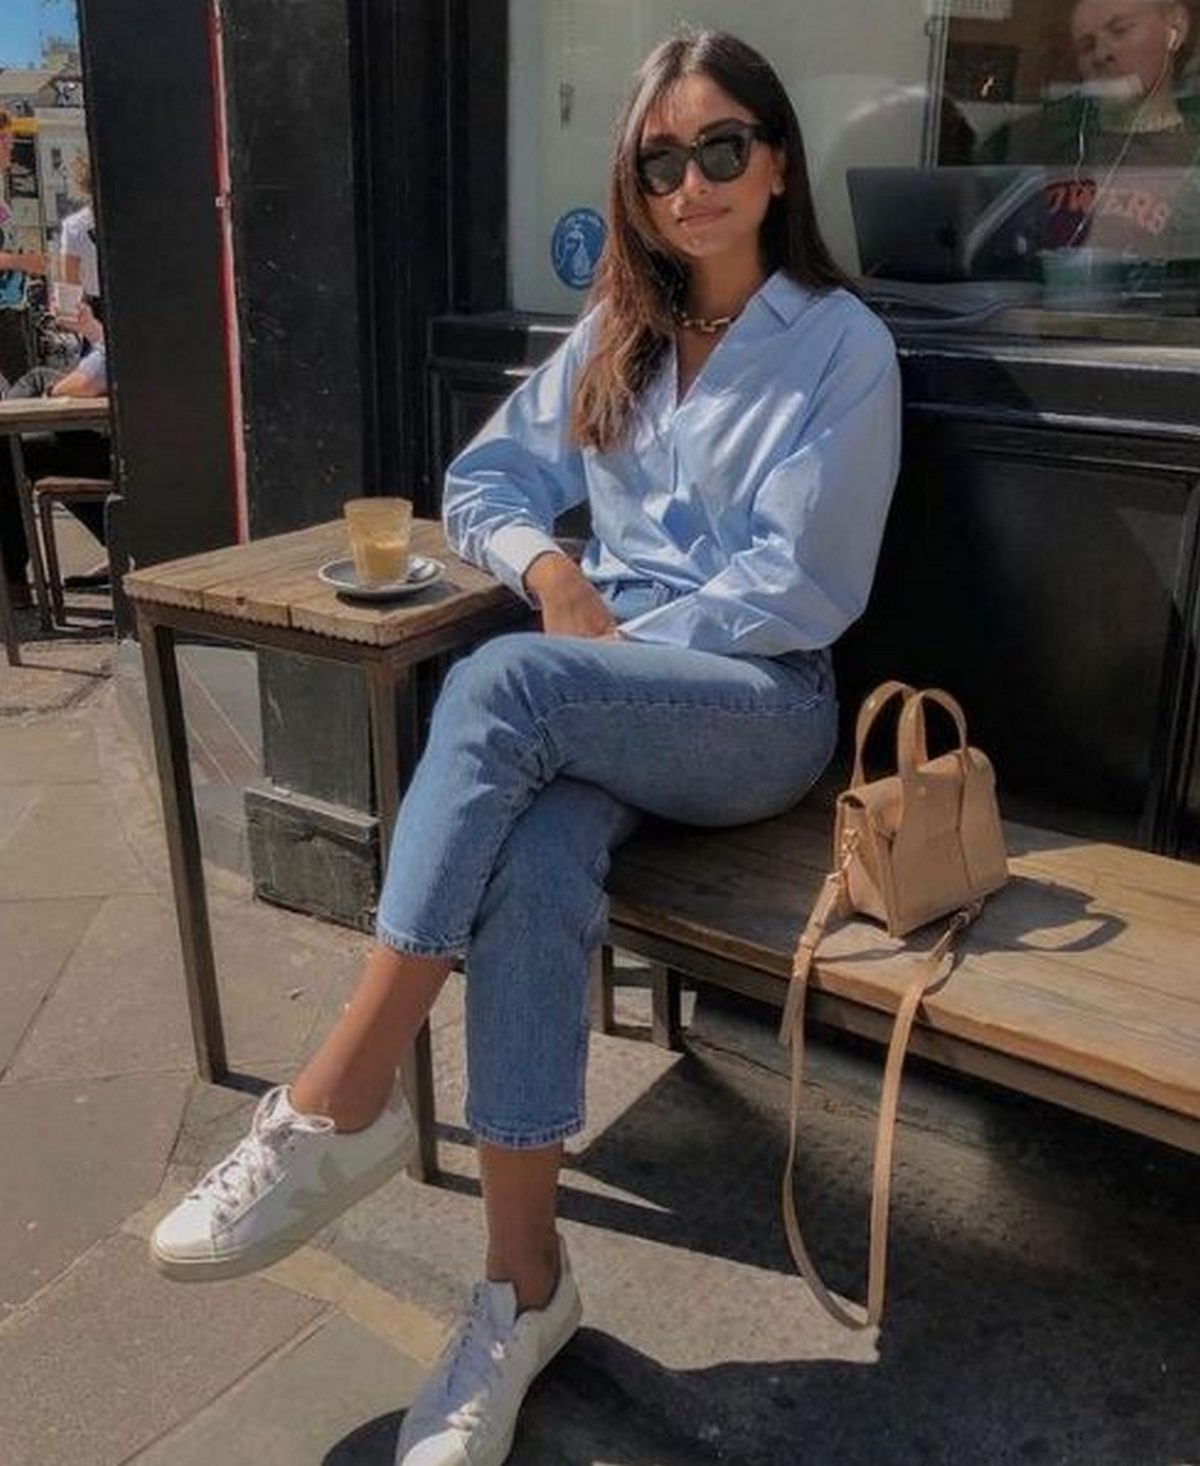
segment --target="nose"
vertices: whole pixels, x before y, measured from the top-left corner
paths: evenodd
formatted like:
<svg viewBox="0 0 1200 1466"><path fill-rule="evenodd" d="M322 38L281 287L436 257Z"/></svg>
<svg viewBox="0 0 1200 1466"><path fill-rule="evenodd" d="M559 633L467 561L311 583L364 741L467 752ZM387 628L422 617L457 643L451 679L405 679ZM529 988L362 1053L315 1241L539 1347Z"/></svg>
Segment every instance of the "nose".
<svg viewBox="0 0 1200 1466"><path fill-rule="evenodd" d="M711 188L709 181L700 169L698 161L694 158L690 158L687 163L683 179L680 186L680 191L685 193L706 192Z"/></svg>

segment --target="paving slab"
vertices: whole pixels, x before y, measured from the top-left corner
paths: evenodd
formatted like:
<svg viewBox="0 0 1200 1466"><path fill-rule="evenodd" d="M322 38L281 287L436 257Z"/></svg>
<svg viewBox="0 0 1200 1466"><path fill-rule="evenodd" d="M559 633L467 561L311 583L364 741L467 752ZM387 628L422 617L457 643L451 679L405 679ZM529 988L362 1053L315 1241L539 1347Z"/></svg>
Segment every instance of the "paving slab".
<svg viewBox="0 0 1200 1466"><path fill-rule="evenodd" d="M115 660L115 647L110 633L100 632L92 639L76 639L60 635L49 639L39 630L35 613L17 613L18 634L21 644L22 665L14 667L0 661L0 719L59 712L75 707L99 692L107 685Z"/></svg>
<svg viewBox="0 0 1200 1466"><path fill-rule="evenodd" d="M0 1076L4 1075L13 1061L20 1041L57 981L65 965L99 911L102 903L98 898L78 898L61 901L0 901L0 1038Z"/></svg>
<svg viewBox="0 0 1200 1466"><path fill-rule="evenodd" d="M337 1316L265 1363L180 1428L133 1459L141 1466L256 1466L293 1466L324 1461L337 1454L346 1438L361 1434L365 1423L374 1423L391 1466L401 1410L407 1407L424 1377L424 1367L358 1324Z"/></svg>
<svg viewBox="0 0 1200 1466"><path fill-rule="evenodd" d="M164 894L116 896L105 901L67 963L52 996L43 1004L12 1065L13 1076L21 1079L159 1071L193 1071L195 1064L174 906ZM294 1067L312 1044L328 986L338 977L348 983L357 966L362 943L339 939L337 932L307 930L308 923L266 906L217 898L210 904L217 969L225 997L228 1051L234 1068L258 1074L278 1065Z"/></svg>
<svg viewBox="0 0 1200 1466"><path fill-rule="evenodd" d="M140 1076L110 1080L0 1085L0 1173L4 1178L5 1205L0 1209L0 1318L47 1285L76 1258L118 1227L124 1217L157 1190L174 1142L187 1090L187 1080L176 1077Z"/></svg>
<svg viewBox="0 0 1200 1466"><path fill-rule="evenodd" d="M328 995L332 989L347 994L354 987L368 942L365 937L250 899L248 886L240 896L214 893L210 907L218 981L223 987L228 1052L236 1068L256 1073L267 1065L285 1063L297 1065L330 1026ZM344 998L335 1003L338 1012Z"/></svg>
<svg viewBox="0 0 1200 1466"><path fill-rule="evenodd" d="M0 849L12 839L16 838L16 834L29 811L40 796L40 788L35 785L0 785Z"/></svg>
<svg viewBox="0 0 1200 1466"><path fill-rule="evenodd" d="M146 1072L193 1074L194 1059L174 910L165 896L150 894L111 897L103 904L65 968L53 992L26 1035L9 1073L17 1080L99 1077Z"/></svg>
<svg viewBox="0 0 1200 1466"><path fill-rule="evenodd" d="M15 723L0 722L0 786L7 785L81 783L94 781L100 776L94 731L84 722L50 722L40 720Z"/></svg>
<svg viewBox="0 0 1200 1466"><path fill-rule="evenodd" d="M114 807L115 795L96 782L81 785L40 785L38 797L29 807L13 835L0 849L0 890L6 898L103 896L152 890L153 886L124 838Z"/></svg>
<svg viewBox="0 0 1200 1466"><path fill-rule="evenodd" d="M310 1329L323 1314L323 1305L266 1282L250 1279L202 1286L173 1284L157 1275L147 1261L143 1242L119 1235L94 1248L55 1286L0 1325L0 1460L7 1466L116 1466L195 1415L276 1351Z"/></svg>

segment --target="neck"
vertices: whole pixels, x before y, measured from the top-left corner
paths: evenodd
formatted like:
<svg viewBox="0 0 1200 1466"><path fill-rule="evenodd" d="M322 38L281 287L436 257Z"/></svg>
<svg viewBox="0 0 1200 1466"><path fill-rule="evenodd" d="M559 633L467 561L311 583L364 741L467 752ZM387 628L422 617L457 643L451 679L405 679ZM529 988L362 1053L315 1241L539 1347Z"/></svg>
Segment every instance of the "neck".
<svg viewBox="0 0 1200 1466"><path fill-rule="evenodd" d="M1171 87L1164 85L1156 88L1141 99L1102 99L1099 104L1099 124L1102 130L1110 132L1138 133L1166 130L1179 125L1182 120Z"/></svg>
<svg viewBox="0 0 1200 1466"><path fill-rule="evenodd" d="M689 314L710 319L736 315L761 285L767 276L757 256L752 259L737 261L718 259L697 261L691 266L683 305Z"/></svg>

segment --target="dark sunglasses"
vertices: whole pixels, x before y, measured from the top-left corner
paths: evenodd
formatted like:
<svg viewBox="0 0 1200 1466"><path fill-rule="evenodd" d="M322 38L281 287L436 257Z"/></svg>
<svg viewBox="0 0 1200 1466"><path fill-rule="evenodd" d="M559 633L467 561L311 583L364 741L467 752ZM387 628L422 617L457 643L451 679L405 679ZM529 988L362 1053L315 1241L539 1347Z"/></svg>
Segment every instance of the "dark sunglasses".
<svg viewBox="0 0 1200 1466"><path fill-rule="evenodd" d="M700 134L691 146L671 143L659 143L642 150L637 157L637 172L640 185L645 192L658 196L665 196L677 190L683 182L689 162L694 159L704 177L711 182L720 183L734 180L743 175L748 167L754 140L768 141L768 131L758 124L732 119L720 123Z"/></svg>

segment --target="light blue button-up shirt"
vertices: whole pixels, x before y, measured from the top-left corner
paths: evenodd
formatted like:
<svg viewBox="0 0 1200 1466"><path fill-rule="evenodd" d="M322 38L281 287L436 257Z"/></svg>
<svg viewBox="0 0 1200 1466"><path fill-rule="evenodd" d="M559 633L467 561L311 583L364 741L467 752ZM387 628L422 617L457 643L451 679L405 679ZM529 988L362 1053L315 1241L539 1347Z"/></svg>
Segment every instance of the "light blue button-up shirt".
<svg viewBox="0 0 1200 1466"><path fill-rule="evenodd" d="M858 299L841 290L817 295L777 272L754 294L679 400L674 346L645 392L627 443L621 450L603 453L571 443L568 425L574 384L591 347L594 313L580 322L560 349L512 395L447 470L443 513L452 548L524 595L522 576L535 557L556 548L551 535L557 516L586 500L593 532L581 564L593 585L650 581L668 587L672 599L621 624L624 637L735 655L777 655L829 646L865 608L899 464L900 392L894 345L887 329Z"/></svg>

